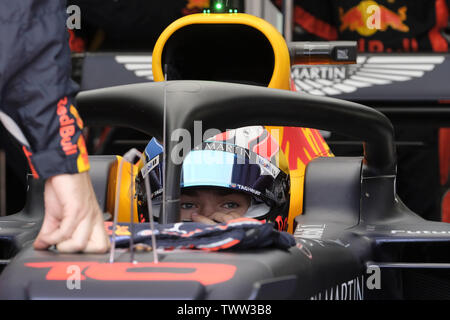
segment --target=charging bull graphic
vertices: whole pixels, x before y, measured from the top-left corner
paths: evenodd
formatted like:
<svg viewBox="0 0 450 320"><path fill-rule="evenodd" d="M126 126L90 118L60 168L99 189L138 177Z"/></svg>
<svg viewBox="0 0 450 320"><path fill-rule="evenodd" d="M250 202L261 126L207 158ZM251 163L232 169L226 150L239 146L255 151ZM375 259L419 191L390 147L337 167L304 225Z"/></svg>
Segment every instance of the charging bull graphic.
<svg viewBox="0 0 450 320"><path fill-rule="evenodd" d="M190 0L186 1L188 2L185 8L182 9L182 13L183 15L187 15L202 12L200 11L204 9L210 7L210 0Z"/></svg>
<svg viewBox="0 0 450 320"><path fill-rule="evenodd" d="M370 36L374 34L378 31L386 31L389 27L400 32L409 32L409 27L404 22L407 18L406 12L408 7L404 6L399 8L397 12L392 11L386 7L378 4L374 1L371 0L361 1L359 5L350 9L346 12L344 12L343 8L339 8L340 18L341 23L340 30L342 32L346 30L355 31L362 36Z"/></svg>

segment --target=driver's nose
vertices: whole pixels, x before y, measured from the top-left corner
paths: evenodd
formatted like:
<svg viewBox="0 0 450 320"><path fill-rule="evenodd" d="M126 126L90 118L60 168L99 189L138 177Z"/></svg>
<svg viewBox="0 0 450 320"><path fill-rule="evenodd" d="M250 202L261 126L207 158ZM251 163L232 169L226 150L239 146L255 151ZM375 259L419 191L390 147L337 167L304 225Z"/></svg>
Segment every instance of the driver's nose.
<svg viewBox="0 0 450 320"><path fill-rule="evenodd" d="M213 203L207 202L200 207L199 214L203 216L208 217L212 215L215 211L215 206Z"/></svg>

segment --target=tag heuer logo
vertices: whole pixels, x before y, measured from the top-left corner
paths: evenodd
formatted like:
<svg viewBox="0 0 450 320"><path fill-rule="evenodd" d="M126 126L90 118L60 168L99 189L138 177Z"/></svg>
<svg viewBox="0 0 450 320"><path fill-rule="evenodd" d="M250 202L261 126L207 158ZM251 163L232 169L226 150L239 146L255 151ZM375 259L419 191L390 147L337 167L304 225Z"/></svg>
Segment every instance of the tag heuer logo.
<svg viewBox="0 0 450 320"><path fill-rule="evenodd" d="M373 56L369 57L363 56L358 57L357 64L353 65L339 66L305 66L297 65L292 67L292 77L296 86L297 91L318 95L336 95L354 92L360 88L369 87L376 85L387 85L396 82L407 81L424 76L425 73L433 70L436 65L440 64L445 60L445 56L422 56L412 55L410 56Z"/></svg>

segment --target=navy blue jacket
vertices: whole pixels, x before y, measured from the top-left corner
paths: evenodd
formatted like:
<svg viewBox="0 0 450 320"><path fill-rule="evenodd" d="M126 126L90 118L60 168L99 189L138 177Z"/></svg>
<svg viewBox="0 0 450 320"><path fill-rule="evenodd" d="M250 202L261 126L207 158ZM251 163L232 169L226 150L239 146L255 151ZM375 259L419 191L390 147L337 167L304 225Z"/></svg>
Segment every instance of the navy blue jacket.
<svg viewBox="0 0 450 320"><path fill-rule="evenodd" d="M66 0L0 0L0 120L3 125L21 145L22 150L27 158L34 177L46 178L63 173L75 173L89 170L89 164L83 137L81 131L83 124L74 105L74 98L78 88L71 78L71 58L68 42Z"/></svg>

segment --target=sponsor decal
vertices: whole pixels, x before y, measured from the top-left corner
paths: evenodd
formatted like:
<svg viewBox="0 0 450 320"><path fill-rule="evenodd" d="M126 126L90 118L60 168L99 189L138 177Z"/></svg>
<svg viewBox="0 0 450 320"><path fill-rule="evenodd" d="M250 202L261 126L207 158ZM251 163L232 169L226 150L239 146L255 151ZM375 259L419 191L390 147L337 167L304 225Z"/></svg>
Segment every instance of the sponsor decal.
<svg viewBox="0 0 450 320"><path fill-rule="evenodd" d="M345 61L349 59L349 50L347 49L337 49L337 59L339 60L343 60Z"/></svg>
<svg viewBox="0 0 450 320"><path fill-rule="evenodd" d="M146 159L152 159L158 155L162 154L163 152L163 146L155 139L157 138L152 138L145 148L144 152Z"/></svg>
<svg viewBox="0 0 450 320"><path fill-rule="evenodd" d="M423 77L426 73L432 71L438 65L444 63L445 56L429 55L407 55L397 56L393 56L359 56L355 65L337 66L308 66L296 65L292 67L291 75L296 91L303 92L316 95L327 96L346 94L352 93L362 88L367 88L379 85L388 85L393 83L409 81L415 79Z"/></svg>
<svg viewBox="0 0 450 320"><path fill-rule="evenodd" d="M395 12L382 5L380 5L375 1L368 0L364 1L361 1L358 6L352 8L345 12L340 6L339 11L341 24L340 29L341 33L346 30L355 31L362 36L367 37L371 36L378 31L385 31L389 28L404 33L409 32L409 27L404 22L407 18L407 6L400 7L397 12Z"/></svg>
<svg viewBox="0 0 450 320"><path fill-rule="evenodd" d="M183 15L187 15L201 12L202 9L207 8L210 6L210 0L188 0L188 2L185 8L182 9L182 13Z"/></svg>
<svg viewBox="0 0 450 320"><path fill-rule="evenodd" d="M294 233L294 237L297 238L312 239L317 240L321 240L326 226L325 224L320 224L322 225L298 225Z"/></svg>
<svg viewBox="0 0 450 320"><path fill-rule="evenodd" d="M85 141L83 136L81 134L78 139L77 145L80 152L77 159L77 166L78 172L84 172L90 169L88 154L87 149L85 145Z"/></svg>
<svg viewBox="0 0 450 320"><path fill-rule="evenodd" d="M176 223L170 228L166 228L164 231L164 233L171 234L169 233L181 234L185 234L189 233L185 230L181 230L180 227L184 224L182 223Z"/></svg>
<svg viewBox="0 0 450 320"><path fill-rule="evenodd" d="M63 150L66 155L73 155L78 153L77 145L72 143L72 138L76 131L75 125L74 124L75 120L69 116L67 106L68 101L67 96L58 101L57 108L57 115L59 116L59 120L60 126L59 133L61 137L61 141L60 144Z"/></svg>
<svg viewBox="0 0 450 320"><path fill-rule="evenodd" d="M155 197L163 193L163 188L161 188L159 189L153 193L152 192L152 197Z"/></svg>
<svg viewBox="0 0 450 320"><path fill-rule="evenodd" d="M74 31L69 29L68 31L69 35L69 44L71 51L77 53L81 53L85 51L85 44L83 39L79 37L76 36Z"/></svg>
<svg viewBox="0 0 450 320"><path fill-rule="evenodd" d="M136 77L144 79L148 81L153 81L152 64L152 56L146 55L120 55L115 57L116 62L123 65L125 69L134 73Z"/></svg>
<svg viewBox="0 0 450 320"><path fill-rule="evenodd" d="M116 235L121 236L131 236L131 234L128 226L120 226L118 224L115 233Z"/></svg>
<svg viewBox="0 0 450 320"><path fill-rule="evenodd" d="M70 107L70 111L73 116L75 117L77 125L78 125L79 129L83 129L84 128L84 124L79 114L77 109L72 105Z"/></svg>
<svg viewBox="0 0 450 320"><path fill-rule="evenodd" d="M226 131L221 133L213 137L211 140L216 141L226 141L232 139L234 139L236 130L228 130Z"/></svg>
<svg viewBox="0 0 450 320"><path fill-rule="evenodd" d="M243 191L249 192L258 196L262 195L261 194L261 192L254 189L250 187L241 185L239 184L232 184L236 187L233 187Z"/></svg>
<svg viewBox="0 0 450 320"><path fill-rule="evenodd" d="M313 238L309 238L297 236L294 234L297 243L296 245L299 250L310 259L312 259L312 253L309 248L309 247L313 247L317 245L321 247L326 247L327 245L334 244L338 245L342 247L346 248L350 246L350 244L343 243L342 240L338 239L327 239L325 240Z"/></svg>
<svg viewBox="0 0 450 320"><path fill-rule="evenodd" d="M287 217L277 216L275 220L276 228L276 229L281 231L286 230L287 230L288 225L288 221Z"/></svg>
<svg viewBox="0 0 450 320"><path fill-rule="evenodd" d="M364 274L358 276L348 281L343 282L333 287L327 289L311 297L310 296L310 300L364 300L364 289L366 288L369 290L381 290L381 271L378 265L371 265L367 267L366 271L367 279Z"/></svg>
<svg viewBox="0 0 450 320"><path fill-rule="evenodd" d="M306 128L284 127L282 131L281 140L281 146L288 160L291 177L294 170L299 170L300 174L304 176L304 170L307 164L313 159L320 156L332 156L328 146L317 130Z"/></svg>
<svg viewBox="0 0 450 320"><path fill-rule="evenodd" d="M267 175L268 174L275 178L277 177L280 171L280 169L278 168L269 161L262 157L258 156L256 157L257 163L260 167L262 176L263 175Z"/></svg>
<svg viewBox="0 0 450 320"><path fill-rule="evenodd" d="M276 178L281 170L278 168L267 159L265 157L261 156L254 151L252 152L245 148L235 145L225 143L221 142L211 141L213 142L204 142L202 146L198 146L193 150L199 150L203 147L203 150L222 151L232 153L237 155L241 157L242 162L236 162L239 164L243 164L245 163L243 159L249 159L249 164L256 164L260 167L262 175L270 175Z"/></svg>
<svg viewBox="0 0 450 320"><path fill-rule="evenodd" d="M203 150L222 151L236 154L244 157L250 158L251 154L249 150L245 148L231 144L229 144L221 142L205 142L204 141L203 146L197 146L194 150L199 150L203 147Z"/></svg>
<svg viewBox="0 0 450 320"><path fill-rule="evenodd" d="M150 171L152 171L155 167L159 165L159 156L157 156L145 164L145 166L141 169L141 173L144 179L147 175L148 175Z"/></svg>
<svg viewBox="0 0 450 320"><path fill-rule="evenodd" d="M339 284L334 287L329 288L311 297L310 296L310 300L364 300L364 285L365 287L364 274L355 278L345 282Z"/></svg>
<svg viewBox="0 0 450 320"><path fill-rule="evenodd" d="M83 281L90 279L102 281L197 281L205 285L211 285L224 282L232 279L237 269L234 265L211 263L181 263L169 262L149 263L140 262L140 263L123 262L107 263L76 261L70 261L60 262L51 261L45 262L25 263L25 266L31 268L43 268L49 269L46 275L46 280L67 281L69 276L67 272L67 267L76 266L83 272L78 280Z"/></svg>
<svg viewBox="0 0 450 320"><path fill-rule="evenodd" d="M390 232L391 234L408 235L450 235L450 230L443 230L439 231L435 230L391 230Z"/></svg>
<svg viewBox="0 0 450 320"><path fill-rule="evenodd" d="M202 9L210 6L210 0L188 0L188 3L186 7L188 9L192 9L197 8Z"/></svg>
<svg viewBox="0 0 450 320"><path fill-rule="evenodd" d="M129 230L129 226L125 226L117 224L116 227L115 234L119 236L130 236L131 234ZM104 225L104 227L108 235L112 235L112 232L113 222L105 222Z"/></svg>
<svg viewBox="0 0 450 320"><path fill-rule="evenodd" d="M313 80L322 79L331 80L342 79L342 80L347 78L348 68L345 66L331 66L333 67L325 66L303 66L301 67L294 67L292 75L294 79L306 80L305 79Z"/></svg>
<svg viewBox="0 0 450 320"><path fill-rule="evenodd" d="M269 160L277 154L279 150L279 146L277 142L272 135L274 133L269 134L264 129L257 138L252 141L250 141L248 146L250 150L263 157ZM244 133L248 130L243 130Z"/></svg>

